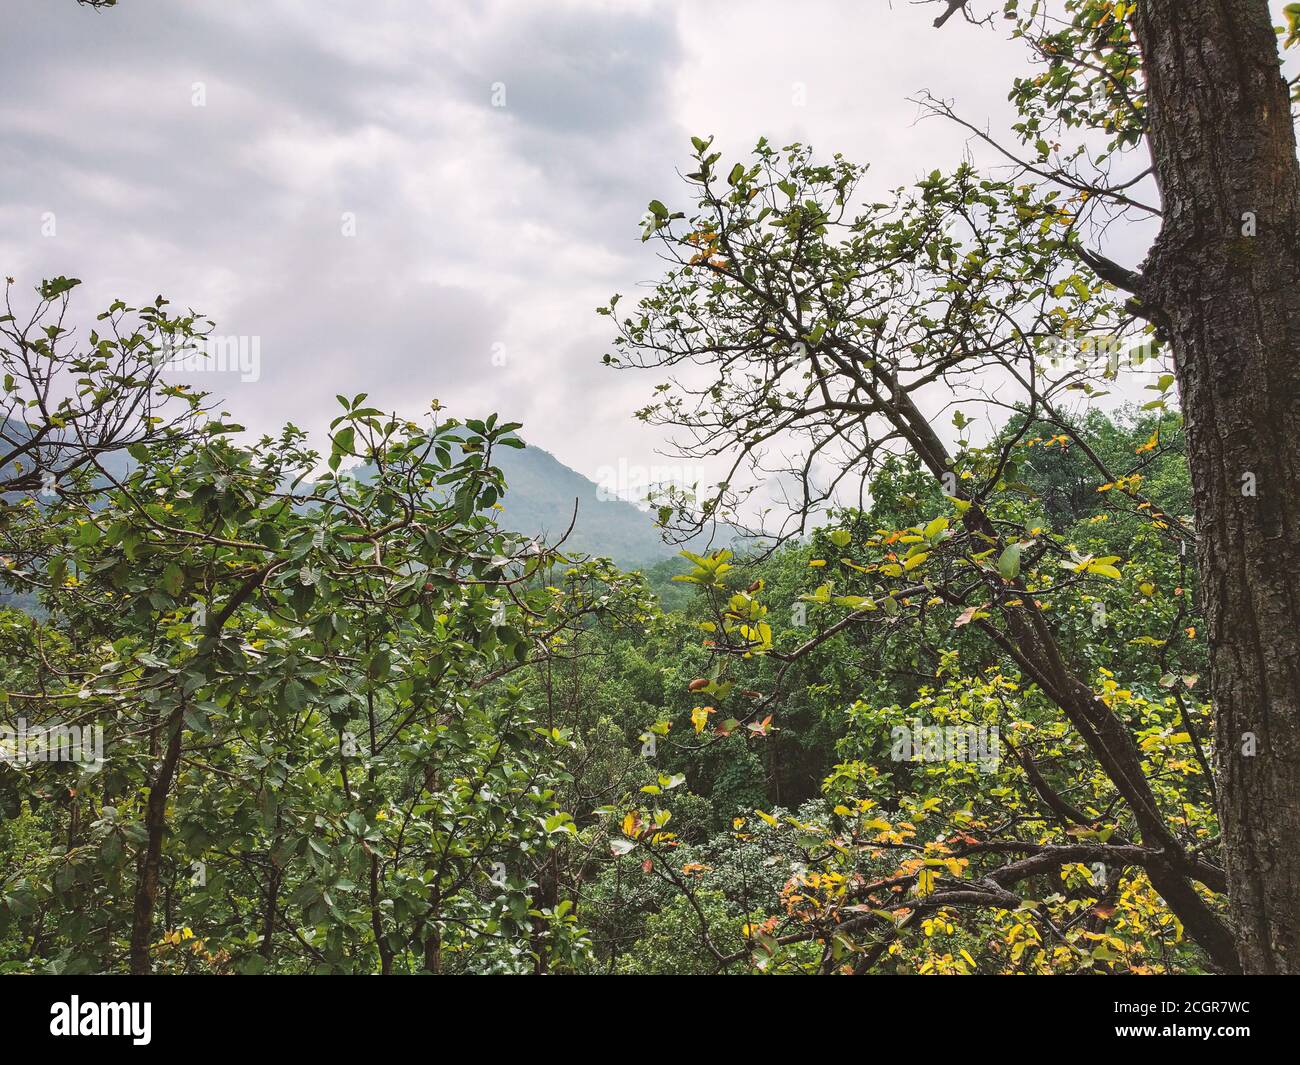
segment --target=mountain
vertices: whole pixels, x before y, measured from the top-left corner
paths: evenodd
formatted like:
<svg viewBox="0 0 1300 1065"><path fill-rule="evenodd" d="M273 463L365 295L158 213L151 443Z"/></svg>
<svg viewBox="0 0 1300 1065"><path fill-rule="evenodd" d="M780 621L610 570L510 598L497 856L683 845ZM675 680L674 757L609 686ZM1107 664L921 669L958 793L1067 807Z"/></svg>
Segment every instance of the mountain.
<svg viewBox="0 0 1300 1065"><path fill-rule="evenodd" d="M501 525L520 534L540 536L551 544L567 530L577 501L577 518L573 531L564 544L564 549L612 558L622 569L640 568L676 556L680 546L664 544L651 514L626 501L601 498L598 485L566 466L546 450L530 445L523 449L501 448L494 452L493 460L506 477L507 491L502 501ZM697 537L696 547L704 547L704 537Z"/></svg>
<svg viewBox="0 0 1300 1065"><path fill-rule="evenodd" d="M674 573L678 562L689 568L679 556L682 546L700 552L730 546L737 531L722 526L714 536L698 535L681 544L665 544L650 512L620 499L602 498L600 486L560 462L552 453L531 444L523 448L500 447L492 452L492 463L501 470L507 483L497 519L502 528L555 546L573 522L573 528L561 546L563 552L611 558L622 570L647 570L667 561ZM366 481L376 474L373 466L366 464L351 469L351 475Z"/></svg>

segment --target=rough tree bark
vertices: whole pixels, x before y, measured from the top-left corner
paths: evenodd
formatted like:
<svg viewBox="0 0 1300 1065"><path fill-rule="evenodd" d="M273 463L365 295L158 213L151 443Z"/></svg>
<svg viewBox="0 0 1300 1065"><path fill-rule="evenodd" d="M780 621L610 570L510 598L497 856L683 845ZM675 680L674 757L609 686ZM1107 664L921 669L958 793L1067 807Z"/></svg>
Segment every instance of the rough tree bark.
<svg viewBox="0 0 1300 1065"><path fill-rule="evenodd" d="M1208 625L1224 855L1238 952L1246 973L1300 973L1300 170L1287 90L1279 70L1276 41L1266 0L1140 0L1134 22L1149 93L1149 142L1164 206L1163 228L1142 270L1138 296L1171 342L1189 440L1203 606Z"/></svg>

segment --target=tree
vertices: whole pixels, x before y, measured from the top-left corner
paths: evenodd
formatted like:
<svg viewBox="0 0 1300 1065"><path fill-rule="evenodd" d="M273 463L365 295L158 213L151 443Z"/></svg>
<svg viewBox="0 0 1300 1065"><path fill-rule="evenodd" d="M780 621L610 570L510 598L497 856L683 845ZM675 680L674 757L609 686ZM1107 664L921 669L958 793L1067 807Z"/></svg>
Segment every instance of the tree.
<svg viewBox="0 0 1300 1065"><path fill-rule="evenodd" d="M1152 155L1165 209L1165 224L1137 283L1137 294L1170 337L1189 434L1205 612L1210 624L1211 680L1217 719L1221 809L1232 912L1243 966L1252 973L1300 972L1300 859L1292 843L1300 834L1300 357L1300 174L1287 91L1278 70L1267 4L1181 4L1143 0L1134 15L1134 32L1143 53L1150 113ZM1223 47L1204 49L1207 38Z"/></svg>
<svg viewBox="0 0 1300 1065"><path fill-rule="evenodd" d="M601 879L597 898L615 897L621 925L597 914L597 946L635 939L634 955L653 944L652 915L675 893L693 897L699 907L673 906L688 927L678 933L710 970L1036 973L1204 971L1205 960L1142 869L1149 853L1131 848L1134 822L1078 732L977 628L984 612L946 610L936 597L895 606L875 593L879 562L911 550L912 572L939 585L925 528L944 501L936 483L908 461L886 460L874 474L872 509L835 513L830 526L760 562L715 557L689 574L699 592L693 616L713 649L738 647L740 619L758 605L771 628L771 650L717 655L712 670L693 654L664 680L677 694L657 712L662 773L685 775L686 787L629 797L612 845L623 854ZM1127 495L1097 491L1089 460L1060 435L1012 424L1019 488L1002 499L1000 515L1058 538L1101 566L1125 551L1122 579L1053 575L1040 565L1040 601L1064 655L1131 730L1151 789L1181 840L1212 854L1217 832L1204 742L1209 708L1203 697L1204 646L1195 638L1194 571ZM1083 428L1101 458L1117 464L1136 457L1151 495L1162 507L1185 506L1190 496L1176 416L1146 414L1130 427L1093 414ZM831 755L812 790L800 792L759 773L757 794L738 794L727 785L730 771L809 741ZM716 819L703 838L691 791L708 798ZM973 749L950 757L941 746L951 734ZM745 942L726 949L740 928Z"/></svg>
<svg viewBox="0 0 1300 1065"><path fill-rule="evenodd" d="M221 416L174 423L131 444L129 468L68 469L68 492L6 508L7 581L39 589L46 620L5 618L5 736L99 735L102 755L0 767L0 801L24 831L0 882L0 916L17 927L24 957L50 971L472 971L571 970L589 951L569 898L537 895L547 853L575 831L574 818L557 804L571 735L540 720L519 681L533 663L563 658L578 632L596 622L646 611L640 581L499 529L494 517L505 484L492 459L501 447L521 447L513 422L443 419L436 402L422 423L386 414L358 397L340 397L327 457L316 454L295 427L246 447L233 442L241 427ZM204 397L181 392L172 400L187 411L203 410ZM122 378L106 402L115 408L137 385Z"/></svg>
<svg viewBox="0 0 1300 1065"><path fill-rule="evenodd" d="M77 472L120 460L128 449L163 439L171 430L185 431L201 413L200 403L181 388L167 386L160 378L167 347L183 336L200 337L206 324L191 315L172 316L163 298L136 311L117 301L101 316L84 349L64 323L71 293L80 283L79 279L59 277L41 283L35 306L28 312L14 304L12 278L6 279L5 313L0 314L0 371L3 375L3 391L0 395L0 492L24 492L48 501L67 491Z"/></svg>
<svg viewBox="0 0 1300 1065"><path fill-rule="evenodd" d="M1043 422L1090 460L1100 487L1125 494L1135 514L1175 544L1189 537L1184 523L1142 494L1140 468L1112 471L1062 405L1114 372L1106 362L1045 357L1053 342L1089 335L1102 353L1133 316L1078 273L1076 247L1056 194L980 178L965 165L948 178L938 172L883 204L852 205L861 169L840 158L823 166L798 144L780 152L760 141L752 162L721 168L708 140L695 140L695 167L685 178L696 200L690 217L653 201L645 231L673 265L654 291L619 323L617 365L692 366L692 372L641 414L684 431L683 449L695 455L732 453L731 471L714 493L697 505L679 497L665 502L677 522L691 529L735 512L744 465L794 480L793 528L803 528L850 478L861 491L884 457L899 447L914 453L952 501L916 528L884 531L861 562L862 585L844 596L833 579L820 595L847 615L791 652L775 652L765 607L749 592L731 596L715 648L723 656L783 653L797 658L846 625L881 624L902 613L923 625L936 609L982 632L1077 731L1127 808L1143 848L1140 864L1187 930L1223 970L1238 965L1230 932L1195 884L1224 889L1223 870L1198 857L1169 825L1130 730L1088 669L1065 652L1048 617L1079 584L1121 579L1120 558L1092 556L1026 518L1015 502L1019 456L1029 426ZM983 447L972 444L962 402L1021 410L1021 429ZM952 410L961 446L950 452L923 407ZM1139 855L1129 844L1101 843L1088 853L1103 864L1131 865ZM693 578L723 594L718 557L701 561ZM1004 905L1006 884L991 872L985 880L998 887L971 899L977 905ZM799 458L778 468L764 468L767 450ZM1141 358L1156 358L1149 328L1138 339ZM1058 566L1074 576L1061 581L1051 574ZM764 705L739 719L761 720ZM605 311L617 320L617 297Z"/></svg>
<svg viewBox="0 0 1300 1065"><path fill-rule="evenodd" d="M1060 23L1050 20L1043 4L1008 3L1018 31L1046 66L1041 77L1017 81L1021 141L1041 146L1027 166L1044 180L1126 215L1147 210L1160 215L1162 228L1139 272L1127 270L1094 253L1082 256L1100 277L1127 291L1171 347L1189 434L1198 563L1209 629L1225 858L1238 951L1247 972L1300 972L1300 856L1289 843L1300 833L1300 416L1300 293L1300 252L1294 238L1300 218L1300 173L1289 89L1279 69L1276 33L1265 0L1229 4L1152 0L1123 3L1070 0ZM1098 169L1083 177L1074 163L1093 154L1082 142L1074 151L1045 151L1047 128L1095 130L1110 137L1106 153L1146 147L1161 203L1158 211L1130 199L1142 172L1121 183ZM1284 45L1293 46L1300 30L1300 5L1288 4Z"/></svg>
<svg viewBox="0 0 1300 1065"><path fill-rule="evenodd" d="M949 179L937 171L909 198L852 213L848 205L860 171L839 159L819 167L799 145L782 155L761 142L753 162L721 171L707 141L697 140L692 217L653 201L645 234L668 244L676 269L620 328L621 364L712 366L712 380L690 376L640 415L685 429L684 451L734 457L728 477L708 499L666 499L668 513L693 528L734 510L745 464L794 486L795 530L853 479L864 489L881 451L910 449L960 502L963 534L985 539L1015 581L1028 543L1009 543L988 504L1010 482L1011 446L995 449L970 487L971 448L951 454L931 425L939 383L953 398L1011 407L1050 424L1092 461L1105 489L1123 490L1198 558L1210 632L1225 860L1234 879L1232 928L1205 909L1186 878L1223 887L1224 873L1191 870L1161 823L1125 726L1097 703L1030 601L1019 595L1000 633L988 632L1083 734L1161 857L1149 871L1163 895L1221 967L1263 972L1294 970L1300 883L1287 846L1300 812L1294 568L1296 481L1293 243L1298 169L1289 103L1264 2L1235 5L1230 13L1163 3L1120 4L1067 0L1062 18L1040 3L1005 7L1044 71L1016 81L1012 95L1022 114L1014 131L1028 157L994 143L1016 170L1010 179L983 181L964 167ZM1175 368L1153 386L1163 394L1176 379L1189 431L1195 523L1153 509L1133 477L1113 474L1066 416L1065 397L1116 375L1121 357L1134 366L1160 359L1170 344ZM1164 228L1142 273L1125 268L1086 246L1124 213L1161 214L1139 191L1152 172L1164 201ZM1149 136L1154 166L1131 174L1123 167ZM767 453L796 454L799 462L765 469ZM1205 39L1235 44L1186 61ZM1061 369L1060 351L1101 373ZM946 3L940 26L960 10L978 23L966 4ZM1116 343L1143 324L1136 353ZM933 111L963 122L947 104L925 97Z"/></svg>

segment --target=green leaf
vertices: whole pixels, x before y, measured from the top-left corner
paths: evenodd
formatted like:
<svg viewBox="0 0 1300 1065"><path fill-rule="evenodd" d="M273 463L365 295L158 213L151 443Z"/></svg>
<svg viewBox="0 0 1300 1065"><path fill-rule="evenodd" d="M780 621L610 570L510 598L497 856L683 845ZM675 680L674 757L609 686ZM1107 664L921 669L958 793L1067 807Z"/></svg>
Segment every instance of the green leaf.
<svg viewBox="0 0 1300 1065"><path fill-rule="evenodd" d="M172 598L176 598L180 593L184 585L184 573L176 563L172 562L165 567L162 577L162 585L164 589Z"/></svg>
<svg viewBox="0 0 1300 1065"><path fill-rule="evenodd" d="M52 300L69 291L81 283L80 279L60 276L49 280L42 281L40 287L40 293L43 299Z"/></svg>
<svg viewBox="0 0 1300 1065"><path fill-rule="evenodd" d="M997 565L999 574L1007 580L1013 580L1019 576L1021 563L1021 546L1018 542L1007 546L999 557Z"/></svg>
<svg viewBox="0 0 1300 1065"><path fill-rule="evenodd" d="M195 733L208 734L210 730L207 714L197 705L187 705L183 712L183 719L186 726Z"/></svg>
<svg viewBox="0 0 1300 1065"><path fill-rule="evenodd" d="M388 676L391 668L391 660L387 651L381 650L374 654L370 660L368 668L368 674L372 679L381 680Z"/></svg>
<svg viewBox="0 0 1300 1065"><path fill-rule="evenodd" d="M927 539L933 542L949 527L949 520L945 517L941 516L935 518L924 527L924 534Z"/></svg>

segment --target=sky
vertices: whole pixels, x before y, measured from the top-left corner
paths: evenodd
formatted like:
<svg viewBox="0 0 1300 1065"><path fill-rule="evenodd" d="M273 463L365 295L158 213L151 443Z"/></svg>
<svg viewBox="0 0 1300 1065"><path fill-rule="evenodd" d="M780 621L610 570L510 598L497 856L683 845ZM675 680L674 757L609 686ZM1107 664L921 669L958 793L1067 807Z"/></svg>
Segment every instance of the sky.
<svg viewBox="0 0 1300 1065"><path fill-rule="evenodd" d="M524 423L523 436L590 478L611 467L661 464L662 432L632 418L658 382L650 372L618 372L600 365L611 341L610 321L593 313L616 291L632 297L661 270L638 225L650 199L677 200L692 136L712 136L729 160L764 136L778 145L797 140L872 166L868 185L882 191L956 164L970 148L966 131L938 119L921 120L908 97L926 88L997 132L1010 126L1007 89L1026 57L1004 32L952 20L941 32L931 27L936 8L897 1L831 2L560 0L533 2L125 0L109 11L92 11L67 0L0 1L0 265L25 288L59 274L82 278L75 308L86 320L117 296L135 305L159 294L214 319L218 335L256 338L257 371L208 373L199 384L227 397L237 421L264 432L291 420L322 438L338 393L368 392L377 405L416 417L436 398L458 417L499 414Z"/></svg>

